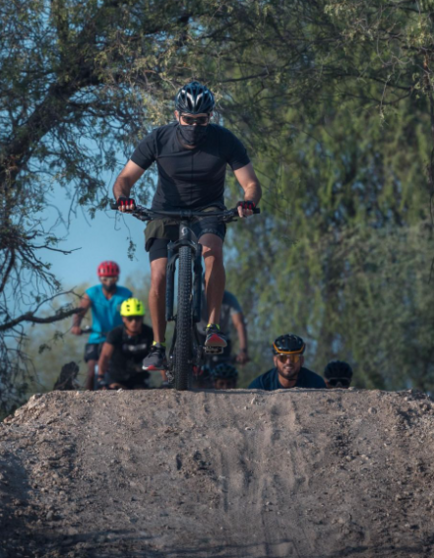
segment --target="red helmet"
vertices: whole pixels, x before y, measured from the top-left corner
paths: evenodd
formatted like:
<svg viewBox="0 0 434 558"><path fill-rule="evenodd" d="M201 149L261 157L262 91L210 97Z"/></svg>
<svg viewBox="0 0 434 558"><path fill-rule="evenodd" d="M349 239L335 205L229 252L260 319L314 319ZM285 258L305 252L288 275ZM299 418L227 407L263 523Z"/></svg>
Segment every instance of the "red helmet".
<svg viewBox="0 0 434 558"><path fill-rule="evenodd" d="M98 267L97 271L98 277L114 277L119 276L120 272L120 268L119 268L118 264L112 261L103 261Z"/></svg>

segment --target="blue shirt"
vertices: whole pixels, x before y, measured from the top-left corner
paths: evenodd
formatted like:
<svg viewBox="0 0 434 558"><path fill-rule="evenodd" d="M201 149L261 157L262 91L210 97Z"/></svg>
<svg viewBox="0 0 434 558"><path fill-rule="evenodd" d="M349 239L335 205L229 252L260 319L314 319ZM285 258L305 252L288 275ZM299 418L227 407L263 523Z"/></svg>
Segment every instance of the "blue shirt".
<svg viewBox="0 0 434 558"><path fill-rule="evenodd" d="M89 343L94 344L104 343L107 333L116 327L123 324L120 314L120 307L123 301L132 297L132 292L128 289L121 286L117 286L115 291L109 300L104 294L102 284L88 288L86 292L91 301L92 321L92 332L89 338Z"/></svg>
<svg viewBox="0 0 434 558"><path fill-rule="evenodd" d="M281 389L286 389L280 383L278 379L278 373L276 368L275 367L252 381L248 388L251 389L260 389L270 391ZM302 367L300 370L295 387L300 388L316 388L314 389L326 388L326 385L322 377L306 368Z"/></svg>

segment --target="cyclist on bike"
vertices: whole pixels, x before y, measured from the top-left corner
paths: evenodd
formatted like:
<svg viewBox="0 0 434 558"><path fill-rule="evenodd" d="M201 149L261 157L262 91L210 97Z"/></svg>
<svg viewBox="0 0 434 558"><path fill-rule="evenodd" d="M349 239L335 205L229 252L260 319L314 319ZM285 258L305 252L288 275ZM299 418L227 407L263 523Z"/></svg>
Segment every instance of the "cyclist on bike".
<svg viewBox="0 0 434 558"><path fill-rule="evenodd" d="M351 366L347 363L343 361L338 360L334 360L329 362L326 366L324 370L324 374L325 381L327 388L342 388L346 389L350 387L351 382L353 373Z"/></svg>
<svg viewBox="0 0 434 558"><path fill-rule="evenodd" d="M106 341L103 345L98 364L98 387L112 389L122 388L127 389L144 389L148 387L147 381L150 373L142 371L142 360L148 354L153 342L153 333L151 328L143 323L145 312L143 303L135 298L129 298L122 303L120 313L122 317L123 325L117 327L108 333Z"/></svg>
<svg viewBox="0 0 434 558"><path fill-rule="evenodd" d="M274 368L265 373L257 378L249 385L249 389L261 389L271 391L281 389L288 389L296 387L305 388L326 388L323 378L317 374L304 367L304 358L305 344L302 338L293 334L287 334L279 337L273 342L274 364Z"/></svg>
<svg viewBox="0 0 434 558"><path fill-rule="evenodd" d="M132 293L129 289L117 285L120 272L119 266L114 261L104 261L98 267L97 271L101 284L93 286L86 290L79 306L82 311L74 315L71 333L75 335L82 335L82 330L80 326L82 319L90 307L92 314L92 332L85 347L84 358L88 365L86 385L86 390L94 390L95 368L98 361L100 350L106 338L106 333L110 331L115 327L122 324L119 308L123 301L131 297Z"/></svg>
<svg viewBox="0 0 434 558"><path fill-rule="evenodd" d="M213 383L213 389L220 390L235 389L237 386L238 372L236 368L231 364L222 362L215 367L211 371L211 375Z"/></svg>
<svg viewBox="0 0 434 558"><path fill-rule="evenodd" d="M181 209L200 210L224 208L223 196L226 167L228 163L244 191L244 200L238 203L239 217L249 217L260 200L261 188L243 144L233 133L223 127L210 123L215 103L213 93L205 86L193 80L181 88L175 98L175 122L155 129L140 142L129 161L116 180L113 190L120 211L132 211L135 207L135 201L129 197L132 186L156 160L158 172L158 186L151 205L153 210L177 210ZM149 222L146 231L146 249L149 253L151 264L151 286L149 296L149 304L155 340L152 351L142 365L149 370L165 369L166 365L165 346L165 305L167 246L170 240L176 240L178 236L178 225L172 225L169 218ZM224 292L225 276L223 261L223 244L226 226L213 216L194 223L192 228L203 247L207 304L209 312L205 343L206 346L223 348L228 344L220 328L220 310Z"/></svg>

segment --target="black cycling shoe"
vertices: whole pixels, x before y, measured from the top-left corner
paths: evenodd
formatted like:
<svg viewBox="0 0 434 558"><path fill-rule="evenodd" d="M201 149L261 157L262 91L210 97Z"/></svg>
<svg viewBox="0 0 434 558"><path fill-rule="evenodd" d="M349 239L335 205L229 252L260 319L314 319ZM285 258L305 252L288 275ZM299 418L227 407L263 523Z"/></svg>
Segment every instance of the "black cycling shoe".
<svg viewBox="0 0 434 558"><path fill-rule="evenodd" d="M167 367L167 362L165 350L165 347L159 343L152 346L148 355L143 359L142 364L142 369L148 371L152 371L165 370Z"/></svg>
<svg viewBox="0 0 434 558"><path fill-rule="evenodd" d="M224 349L227 345L227 341L225 335L220 331L220 327L215 324L209 324L206 330L206 334L205 347L206 349L210 348L212 349L217 348Z"/></svg>

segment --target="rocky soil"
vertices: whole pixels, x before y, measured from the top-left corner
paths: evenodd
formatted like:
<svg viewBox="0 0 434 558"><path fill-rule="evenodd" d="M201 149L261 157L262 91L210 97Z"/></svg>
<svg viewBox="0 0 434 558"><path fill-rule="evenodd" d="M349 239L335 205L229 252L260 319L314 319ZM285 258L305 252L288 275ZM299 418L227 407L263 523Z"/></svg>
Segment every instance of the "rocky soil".
<svg viewBox="0 0 434 558"><path fill-rule="evenodd" d="M434 557L434 411L432 402L420 393L343 390L289 390L270 393L254 391L176 393L168 390L125 392L55 392L35 397L0 425L0 558L32 557L105 558L297 557L301 558L376 557Z"/></svg>

